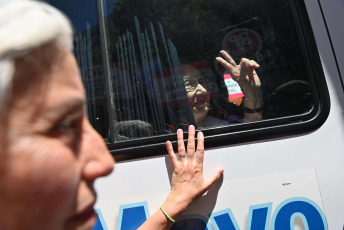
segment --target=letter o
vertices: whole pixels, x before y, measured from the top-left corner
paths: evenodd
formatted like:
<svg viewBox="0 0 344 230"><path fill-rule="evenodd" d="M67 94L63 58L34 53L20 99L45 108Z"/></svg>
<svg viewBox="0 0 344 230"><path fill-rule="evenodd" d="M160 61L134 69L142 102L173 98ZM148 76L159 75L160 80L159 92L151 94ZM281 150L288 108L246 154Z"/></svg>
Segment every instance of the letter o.
<svg viewBox="0 0 344 230"><path fill-rule="evenodd" d="M321 209L316 203L309 199L302 197L298 197L292 198L286 200L279 205L276 209L273 215L271 223L271 230L294 230L294 221L296 217L301 217L306 230L327 230L327 224L325 216Z"/></svg>

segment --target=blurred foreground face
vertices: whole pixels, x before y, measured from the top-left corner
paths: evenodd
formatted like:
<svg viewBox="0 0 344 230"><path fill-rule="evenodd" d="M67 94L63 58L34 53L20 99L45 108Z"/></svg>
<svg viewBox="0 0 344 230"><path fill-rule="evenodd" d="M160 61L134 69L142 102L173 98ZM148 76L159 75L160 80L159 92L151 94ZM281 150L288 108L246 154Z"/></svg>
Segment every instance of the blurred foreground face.
<svg viewBox="0 0 344 230"><path fill-rule="evenodd" d="M190 74L183 77L186 91L189 102L190 105L195 119L195 122L198 123L203 117L207 115L209 109L209 105L210 95L205 87L205 83L203 79L203 77L198 71L197 74Z"/></svg>
<svg viewBox="0 0 344 230"><path fill-rule="evenodd" d="M97 199L93 186L94 180L99 177L107 175L112 171L114 162L101 138L91 126L88 121L84 110L85 96L78 69L74 58L70 51L63 50L52 43L37 50L28 56L17 61L11 102L5 120L6 133L2 133L6 141L3 141L5 151L1 156L2 165L0 169L1 174L0 181L0 205L0 229L91 229L95 223L96 217L92 207Z"/></svg>

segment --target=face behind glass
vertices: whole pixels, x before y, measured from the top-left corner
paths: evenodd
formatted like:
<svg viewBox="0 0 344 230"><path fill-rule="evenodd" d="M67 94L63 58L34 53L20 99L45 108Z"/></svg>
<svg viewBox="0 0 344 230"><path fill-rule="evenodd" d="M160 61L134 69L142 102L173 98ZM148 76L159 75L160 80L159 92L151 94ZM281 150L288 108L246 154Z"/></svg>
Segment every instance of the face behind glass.
<svg viewBox="0 0 344 230"><path fill-rule="evenodd" d="M91 229L96 221L96 216L93 210L93 206L96 200L96 196L93 186L94 180L102 176L108 175L113 169L114 162L102 139L90 125L85 114L85 96L78 69L74 57L70 52L60 48L53 44L49 44L36 51L28 57L17 61L11 101L5 119L6 134L2 133L6 140L2 143L4 147L1 156L2 164L0 170L2 174L0 178L0 205L0 229Z"/></svg>
<svg viewBox="0 0 344 230"><path fill-rule="evenodd" d="M183 78L187 95L196 123L205 116L207 115L209 109L209 105L210 95L206 88L206 86L202 75L198 72L197 73L185 75Z"/></svg>

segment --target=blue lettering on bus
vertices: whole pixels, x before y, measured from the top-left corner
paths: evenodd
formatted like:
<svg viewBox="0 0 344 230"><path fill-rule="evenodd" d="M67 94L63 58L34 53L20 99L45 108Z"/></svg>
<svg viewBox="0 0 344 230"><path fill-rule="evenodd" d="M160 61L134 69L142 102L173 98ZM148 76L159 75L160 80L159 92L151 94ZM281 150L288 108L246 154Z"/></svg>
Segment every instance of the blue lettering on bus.
<svg viewBox="0 0 344 230"><path fill-rule="evenodd" d="M300 217L303 223L305 230L313 229L322 230L327 230L327 224L325 216L322 210L316 203L309 199L301 197L286 199L277 207L272 216L271 221L271 230L294 230L294 226L295 218ZM128 230L137 229L143 222L149 218L149 214L147 202L142 202L126 205L121 205L118 218L117 230ZM254 205L249 207L249 211L247 225L247 230L268 230L270 222L272 203L266 203L264 204ZM236 220L230 208L210 214L210 221L216 230L240 230ZM185 229L184 226L195 225L200 226L196 229L203 229L207 230L211 228L210 224L206 217L199 215L182 216L177 223L173 226L172 230ZM101 211L96 209L98 216L98 221L94 229L97 230L107 230Z"/></svg>
<svg viewBox="0 0 344 230"><path fill-rule="evenodd" d="M269 229L270 219L271 215L272 203L265 203L267 204L263 204L250 206L249 211L247 227L247 230L267 230Z"/></svg>
<svg viewBox="0 0 344 230"><path fill-rule="evenodd" d="M240 230L240 229L231 210L232 209L227 209L218 212L212 213L210 216L210 220L216 230L226 229L229 230Z"/></svg>
<svg viewBox="0 0 344 230"><path fill-rule="evenodd" d="M97 221L93 229L94 230L108 230L103 217L102 213L100 209L95 209L95 211L97 214Z"/></svg>
<svg viewBox="0 0 344 230"><path fill-rule="evenodd" d="M120 230L130 230L139 228L148 218L150 216L149 213L147 202L142 202L138 203L124 205L121 205L120 208L118 219L117 229Z"/></svg>
<svg viewBox="0 0 344 230"><path fill-rule="evenodd" d="M305 229L306 230L312 229L323 230L327 230L327 224L325 216L322 210L316 203L309 199L302 197L294 197L296 198L291 198L284 201L277 207L272 218L271 225L271 230L294 230L294 222L296 217L300 217L302 219Z"/></svg>

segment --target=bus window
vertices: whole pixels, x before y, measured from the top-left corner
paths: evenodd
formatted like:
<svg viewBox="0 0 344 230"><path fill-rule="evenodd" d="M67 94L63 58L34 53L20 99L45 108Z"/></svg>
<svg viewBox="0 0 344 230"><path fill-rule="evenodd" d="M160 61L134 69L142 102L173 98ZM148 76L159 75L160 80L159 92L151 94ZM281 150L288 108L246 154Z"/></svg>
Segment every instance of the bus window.
<svg viewBox="0 0 344 230"><path fill-rule="evenodd" d="M285 127L280 128L276 126L301 122L309 129L318 127L327 117L329 106L329 100L324 82L324 77L308 19L304 3L292 0L244 0L240 1L208 0L187 1L163 0L147 0L59 1L48 0L66 13L71 19L75 29L75 55L79 63L88 97L88 112L92 123L108 142L109 147L115 155L119 152L135 153L139 156L137 149L151 149L162 145L166 139L172 139L177 129L186 130L188 125L194 125L212 139L211 146L242 142L259 138L290 133ZM311 120L317 121L317 125L306 123ZM319 92L324 94L319 98ZM144 154L148 151L138 151ZM102 22L98 22L98 15Z"/></svg>

